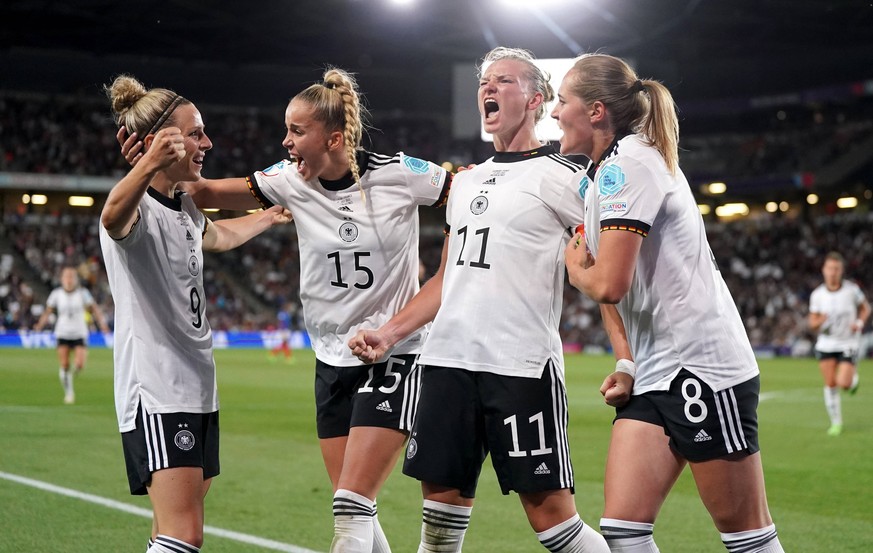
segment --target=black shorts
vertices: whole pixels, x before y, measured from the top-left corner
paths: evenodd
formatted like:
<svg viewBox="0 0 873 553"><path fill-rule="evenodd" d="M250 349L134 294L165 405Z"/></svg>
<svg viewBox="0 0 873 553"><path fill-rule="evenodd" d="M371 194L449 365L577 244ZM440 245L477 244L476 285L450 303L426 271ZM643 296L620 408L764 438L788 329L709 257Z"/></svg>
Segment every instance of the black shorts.
<svg viewBox="0 0 873 553"><path fill-rule="evenodd" d="M69 339L57 338L56 341L57 346L77 347L86 345L85 340L81 338L77 339Z"/></svg>
<svg viewBox="0 0 873 553"><path fill-rule="evenodd" d="M219 459L219 416L217 411L205 414L183 413L147 414L141 406L136 417L136 429L121 434L124 454L131 495L147 495L152 473L162 469L180 467L202 467L204 480L217 476L220 472Z"/></svg>
<svg viewBox="0 0 873 553"><path fill-rule="evenodd" d="M548 362L540 379L503 376L490 373L432 366L422 367L422 392L418 413L408 445L403 473L424 482L459 489L463 497L474 498L482 463L489 452L503 495L513 490L521 494L568 488L572 491L574 486L572 466L569 453L567 429L568 417L566 392L562 377Z"/></svg>
<svg viewBox="0 0 873 553"><path fill-rule="evenodd" d="M390 356L387 361L378 364L347 367L336 367L316 360L315 385L317 432L320 439L347 436L351 427L368 426L397 429L408 434L414 420L420 385L420 372L416 364L417 354Z"/></svg>
<svg viewBox="0 0 873 553"><path fill-rule="evenodd" d="M827 351L815 350L815 356L817 360L822 361L822 360L835 359L839 363L850 363L854 365L857 364L860 351L860 348L846 348L848 349L837 351Z"/></svg>
<svg viewBox="0 0 873 553"><path fill-rule="evenodd" d="M757 375L748 381L716 393L706 384L687 370L682 368L671 383L669 391L655 391L633 396L625 406L616 410L616 419L633 419L651 423L663 427L665 434L670 437L670 446L688 461L697 462L720 458L736 452L754 453L759 451L758 439L757 408L761 380Z"/></svg>

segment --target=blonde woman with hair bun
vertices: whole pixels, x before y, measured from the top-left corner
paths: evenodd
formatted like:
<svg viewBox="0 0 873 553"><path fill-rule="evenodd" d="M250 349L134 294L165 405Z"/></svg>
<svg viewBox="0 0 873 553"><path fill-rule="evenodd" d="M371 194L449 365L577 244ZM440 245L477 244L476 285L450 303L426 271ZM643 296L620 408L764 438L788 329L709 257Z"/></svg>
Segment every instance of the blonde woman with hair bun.
<svg viewBox="0 0 873 553"><path fill-rule="evenodd" d="M281 205L294 213L300 254L300 292L305 322L315 354L316 427L323 459L333 489L334 535L331 552L387 553L391 550L377 517L376 498L401 453L416 411L419 383L416 360L427 335L427 327L421 327L391 350L381 363L366 365L353 355L346 344L359 328L381 324L410 300L419 289L419 206L442 206L448 193L451 175L439 165L398 152L387 156L361 148L365 112L353 75L337 68L328 68L319 81L294 96L286 107L284 145L290 158L246 177L214 180L200 179L189 188L198 207L243 209ZM122 152L135 163L140 151L136 135L124 141Z"/></svg>
<svg viewBox="0 0 873 553"><path fill-rule="evenodd" d="M234 219L211 222L196 207L190 196L179 189L179 182L197 180L212 143L206 134L202 116L193 103L172 91L160 88L148 90L132 76L119 76L106 88L117 123L145 139L136 166L111 189L102 211L99 232L104 261L115 306L114 374L116 407L131 495L149 495L154 515L148 553L197 553L203 542L204 499L213 478L219 474L218 398L211 329L205 313L206 299L203 283L203 250L224 251L235 247L274 225L290 222L288 214L278 207Z"/></svg>

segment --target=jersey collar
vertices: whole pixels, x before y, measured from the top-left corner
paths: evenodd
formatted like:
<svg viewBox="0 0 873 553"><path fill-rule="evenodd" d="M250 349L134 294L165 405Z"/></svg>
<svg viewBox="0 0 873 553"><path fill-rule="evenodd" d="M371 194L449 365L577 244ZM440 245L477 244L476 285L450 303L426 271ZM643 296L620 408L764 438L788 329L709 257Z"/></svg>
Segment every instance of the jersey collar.
<svg viewBox="0 0 873 553"><path fill-rule="evenodd" d="M148 195L166 207L175 211L182 211L181 197L183 192L175 190L173 199L165 196L150 186L147 189Z"/></svg>
<svg viewBox="0 0 873 553"><path fill-rule="evenodd" d="M556 149L550 144L546 144L532 150L521 152L496 152L492 160L497 163L509 163L522 161L533 158L551 155L557 153Z"/></svg>
<svg viewBox="0 0 873 553"><path fill-rule="evenodd" d="M350 171L338 180L330 180L319 177L319 181L322 187L330 191L341 191L353 186L355 182ZM369 162L369 153L364 150L357 150L356 157L359 169L359 176L363 178Z"/></svg>

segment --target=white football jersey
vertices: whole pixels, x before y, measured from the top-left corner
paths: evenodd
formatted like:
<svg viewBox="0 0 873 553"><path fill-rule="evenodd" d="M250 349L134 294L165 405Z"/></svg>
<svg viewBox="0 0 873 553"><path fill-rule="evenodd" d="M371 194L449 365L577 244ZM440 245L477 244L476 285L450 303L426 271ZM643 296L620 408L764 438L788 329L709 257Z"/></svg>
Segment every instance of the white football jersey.
<svg viewBox="0 0 873 553"><path fill-rule="evenodd" d="M853 282L844 279L839 289L831 291L823 283L814 289L810 297L810 312L828 315L820 329L815 347L816 350L827 352L837 352L858 347L858 336L852 330L852 325L858 317L858 308L865 302L863 291Z"/></svg>
<svg viewBox="0 0 873 553"><path fill-rule="evenodd" d="M637 369L633 395L655 390L667 390L672 379L681 368L687 369L717 391L745 381L758 374L758 367L741 318L709 247L702 218L685 176L681 171L671 174L659 152L635 134L619 139L605 154L592 179L585 182L586 242L596 258L601 232L635 232L644 236L630 290L617 306L623 320Z"/></svg>
<svg viewBox="0 0 873 553"><path fill-rule="evenodd" d="M552 146L546 145L530 152L498 152L493 158L455 176L446 215L449 246L442 287L442 301L420 359L421 364L444 366L511 376L539 378L549 359L563 376L563 355L559 329L564 283L564 249L576 226L581 223L584 210L578 187L585 168L556 153Z"/></svg>
<svg viewBox="0 0 873 553"><path fill-rule="evenodd" d="M89 332L85 317L86 310L94 304L93 297L87 289L80 286L68 293L61 287L52 290L47 300L46 305L54 310L57 319L54 328L55 337L59 339L74 340L80 339L87 340Z"/></svg>
<svg viewBox="0 0 873 553"><path fill-rule="evenodd" d="M121 433L134 429L137 407L140 401L148 414L173 412L206 413L216 411L219 407L212 347L212 332L205 313L206 300L203 287L202 254L202 238L207 221L187 194L177 193L174 198L168 198L149 187L138 208L139 219L128 235L120 240L113 240L100 224L101 247L115 306L114 360L116 409Z"/></svg>
<svg viewBox="0 0 873 553"><path fill-rule="evenodd" d="M303 307L305 325L318 360L333 366L359 366L362 362L351 354L347 341L359 330L380 328L418 292L419 252L419 205L439 205L447 194L450 178L441 166L400 153L391 157L359 150L360 184L366 196L366 204L350 176L335 182L316 178L307 181L302 178L294 162L282 161L247 178L251 191L264 207L279 205L291 210L297 229L300 260L300 296ZM395 347L389 355L418 353L426 335L424 326Z"/></svg>

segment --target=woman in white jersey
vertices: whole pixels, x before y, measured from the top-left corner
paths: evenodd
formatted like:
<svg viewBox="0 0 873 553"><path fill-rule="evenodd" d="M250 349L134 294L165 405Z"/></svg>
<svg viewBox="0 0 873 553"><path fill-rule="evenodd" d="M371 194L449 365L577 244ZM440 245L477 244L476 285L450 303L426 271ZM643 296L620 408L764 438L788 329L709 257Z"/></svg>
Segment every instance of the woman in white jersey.
<svg viewBox="0 0 873 553"><path fill-rule="evenodd" d="M73 353L75 375L78 375L84 368L87 356L87 342L89 331L85 316L87 310L91 313L101 332L108 334L109 330L102 312L87 289L80 286L76 268L71 266L62 267L60 279L61 286L52 290L46 302L46 308L33 329L38 332L42 330L52 313L57 313L54 329L59 363L59 378L65 394L63 403L70 404L75 402L73 379L70 369L70 353Z"/></svg>
<svg viewBox="0 0 873 553"><path fill-rule="evenodd" d="M562 346L558 331L564 279L563 249L583 213L577 186L585 170L537 139L534 126L545 114L545 104L555 96L546 76L525 50L498 48L486 55L480 71L478 102L485 130L494 136L495 157L456 175L446 214L446 236L440 269L407 306L378 330L362 331L349 343L356 355L371 363L433 319L433 324L422 353L422 393L403 472L421 481L424 500L420 551L460 552L471 513L479 475L485 456L490 454L504 495L516 490L530 523L542 544L552 552L608 552L604 539L579 519L573 497L574 481L567 440L567 403L564 383Z"/></svg>
<svg viewBox="0 0 873 553"><path fill-rule="evenodd" d="M741 320L709 247L702 220L687 181L678 166L678 122L672 97L665 87L654 80L641 81L623 60L607 55L593 54L579 57L559 88L559 102L552 114L563 131L562 153L584 153L597 162L585 183L585 233L576 237L565 252L571 284L598 302L617 305L636 364L631 401L618 408L607 460L604 515L600 528L614 552L657 552L651 533L658 511L686 464L690 464L699 493L729 551L782 552L768 509L757 437L758 368ZM629 361L623 369L607 378L604 389L621 380L630 387L635 367ZM623 341L610 332L614 343Z"/></svg>
<svg viewBox="0 0 873 553"><path fill-rule="evenodd" d="M179 182L198 179L206 152L213 146L205 132L202 117L192 102L169 90L160 88L148 90L132 77L122 76L106 87L117 122L143 136L146 150L136 166L110 191L101 215L100 241L115 306L115 399L131 493L137 495L148 494L155 514L148 553L195 553L203 542L204 499L213 477L219 473L218 399L211 329L204 312L206 301L203 287L202 250L221 251L235 247L273 225L291 220L279 207L235 219L211 222L197 209L189 196L176 189Z"/></svg>
<svg viewBox="0 0 873 553"><path fill-rule="evenodd" d="M448 191L451 175L435 164L400 153L390 156L361 150L363 106L353 77L336 68L325 71L323 81L306 88L291 100L285 112L286 136L283 143L293 161L281 161L246 178L199 181L192 193L199 206L237 209L276 205L290 209L295 219L300 251L300 292L305 322L316 356L315 379L317 430L324 462L334 490L335 532L331 552L387 552L391 550L376 516L376 496L399 458L415 413L420 378L415 361L427 332L422 327L394 347L384 361L376 365L363 365L350 351L346 343L361 328L379 326L406 304L419 289L418 207L442 205ZM136 158L133 136L125 142L127 159Z"/></svg>
<svg viewBox="0 0 873 553"><path fill-rule="evenodd" d="M824 282L813 291L810 297L808 323L811 330L819 333L814 350L824 381L824 401L830 419L829 436L839 436L842 431L842 418L840 388L854 394L858 385L858 376L856 365L860 347L861 332L870 313L870 306L862 291L855 283L843 278L844 270L843 256L837 252L831 252L826 255L822 270Z"/></svg>

